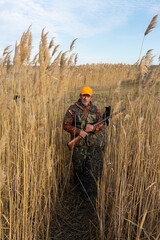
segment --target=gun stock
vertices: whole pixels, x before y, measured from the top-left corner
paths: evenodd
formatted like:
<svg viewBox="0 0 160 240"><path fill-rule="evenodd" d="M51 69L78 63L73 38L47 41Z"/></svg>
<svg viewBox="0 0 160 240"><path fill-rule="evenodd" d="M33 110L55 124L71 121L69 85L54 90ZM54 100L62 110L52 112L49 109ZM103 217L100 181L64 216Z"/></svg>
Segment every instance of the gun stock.
<svg viewBox="0 0 160 240"><path fill-rule="evenodd" d="M74 138L74 139L67 143L67 145L69 149L69 150L73 150L73 149L75 146L82 138L79 134L78 136Z"/></svg>

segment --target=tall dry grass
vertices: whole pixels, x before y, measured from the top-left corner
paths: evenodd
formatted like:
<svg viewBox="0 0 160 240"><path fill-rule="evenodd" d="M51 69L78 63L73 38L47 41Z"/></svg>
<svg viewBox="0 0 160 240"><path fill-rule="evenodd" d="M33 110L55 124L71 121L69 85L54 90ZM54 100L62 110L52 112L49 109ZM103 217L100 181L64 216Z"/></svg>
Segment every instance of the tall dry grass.
<svg viewBox="0 0 160 240"><path fill-rule="evenodd" d="M5 49L1 58L0 73L1 82L0 95L0 195L0 239L47 239L48 237L51 214L58 199L62 196L63 190L62 179L64 184L68 181L66 177L68 173L68 161L64 156L62 148L62 133L61 124L62 120L61 103L60 99L65 90L67 85L63 78L65 74L66 83L69 76L69 68L64 65L72 65L72 59L68 64L68 58L65 54L61 52L56 55L55 45L54 50L54 55L51 51L54 44L52 39L48 44L47 33L42 30L39 52L32 61L30 58L32 43L32 36L29 28L22 36L20 43L15 43L15 50L12 64L11 61L9 46ZM74 41L69 51L69 55L73 48Z"/></svg>
<svg viewBox="0 0 160 240"><path fill-rule="evenodd" d="M153 58L151 49L149 50L137 66L136 77L138 84L134 84L132 90L127 93L125 99L122 94L124 90L122 91L123 86L118 85L113 94L118 95L116 99L121 100L117 103L112 98L112 104L116 110L117 105L126 106L126 114L117 119L110 121L110 125L107 132L107 142L104 160L103 178L98 188L98 193L97 212L99 223L99 233L100 239L138 239L160 239L160 167L159 163L160 157L160 135L159 131L160 125L160 115L159 98L160 88L159 79L160 65L152 69L150 68ZM148 34L155 24L156 15L152 20L145 33Z"/></svg>
<svg viewBox="0 0 160 240"><path fill-rule="evenodd" d="M160 185L159 178L160 171L159 167L160 153L160 135L158 130L160 126L159 88L155 79L154 84L148 84L145 88L145 95L138 97L133 101L128 96L128 100L121 103L126 105L126 114L117 119L110 121L110 125L108 128L108 134L107 143L104 161L104 175L99 190L99 199L97 209L99 218L100 232L101 239L159 239L160 219ZM116 102L112 104L116 107Z"/></svg>

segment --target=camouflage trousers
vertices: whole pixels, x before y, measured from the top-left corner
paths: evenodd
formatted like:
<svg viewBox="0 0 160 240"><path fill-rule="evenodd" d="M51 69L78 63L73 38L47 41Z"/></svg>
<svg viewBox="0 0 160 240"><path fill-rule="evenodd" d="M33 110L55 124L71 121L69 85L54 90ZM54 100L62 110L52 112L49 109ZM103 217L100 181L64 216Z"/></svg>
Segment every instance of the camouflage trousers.
<svg viewBox="0 0 160 240"><path fill-rule="evenodd" d="M102 151L100 147L90 146L88 147L75 147L73 153L72 159L74 170L74 176L75 184L78 185L79 190L83 193L88 193L86 194L90 196L95 195L97 195L97 182L98 180L101 176L103 165L103 155Z"/></svg>

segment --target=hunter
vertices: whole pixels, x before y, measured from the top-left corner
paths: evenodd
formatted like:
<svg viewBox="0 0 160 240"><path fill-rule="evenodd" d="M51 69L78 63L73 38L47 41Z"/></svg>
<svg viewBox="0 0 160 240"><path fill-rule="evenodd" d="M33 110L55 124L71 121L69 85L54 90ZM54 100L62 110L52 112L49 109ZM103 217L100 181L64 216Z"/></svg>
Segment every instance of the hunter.
<svg viewBox="0 0 160 240"><path fill-rule="evenodd" d="M77 102L69 107L64 117L63 125L63 129L71 134L71 139L72 139L79 134L82 138L73 149L72 158L73 165L74 169L74 177L75 183L78 189L86 200L90 200L93 196L95 198L97 194L97 186L96 182L97 182L99 176L101 176L103 161L103 156L99 140L96 134L103 129L103 123L94 127L93 124L101 120L101 114L99 110L92 102L92 97L93 93L91 87L85 86L87 87L83 87L80 93L80 97Z"/></svg>

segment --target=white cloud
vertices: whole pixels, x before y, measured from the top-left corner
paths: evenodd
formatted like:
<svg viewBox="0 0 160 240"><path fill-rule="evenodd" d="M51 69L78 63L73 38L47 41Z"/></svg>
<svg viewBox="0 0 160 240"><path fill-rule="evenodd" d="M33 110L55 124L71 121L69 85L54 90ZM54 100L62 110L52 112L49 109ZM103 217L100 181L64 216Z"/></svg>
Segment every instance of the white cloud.
<svg viewBox="0 0 160 240"><path fill-rule="evenodd" d="M143 8L150 8L155 9L157 1L155 0L143 0L139 1L135 0L80 0L35 0L0 0L0 18L1 26L0 24L1 36L1 44L4 47L12 42L19 40L23 32L27 30L30 25L32 24L31 32L32 31L34 41L36 42L40 41L40 33L45 26L47 31L58 38L59 34L63 33L73 37L90 37L100 33L110 31L124 24L127 20L129 15L136 10Z"/></svg>
<svg viewBox="0 0 160 240"><path fill-rule="evenodd" d="M6 0L5 2L1 0L0 19L5 25L9 24L16 25L16 29L28 25L36 23L37 24L36 28L43 28L43 26L51 27L57 31L63 31L68 33L72 35L78 34L84 36L91 36L101 31L106 31L110 30L118 25L123 24L127 17L133 9L153 5L155 1L151 0L143 0L139 3L138 1L132 0L128 1L124 0L82 0L81 1L77 0L60 0L48 1L42 0L38 1L34 0Z"/></svg>

